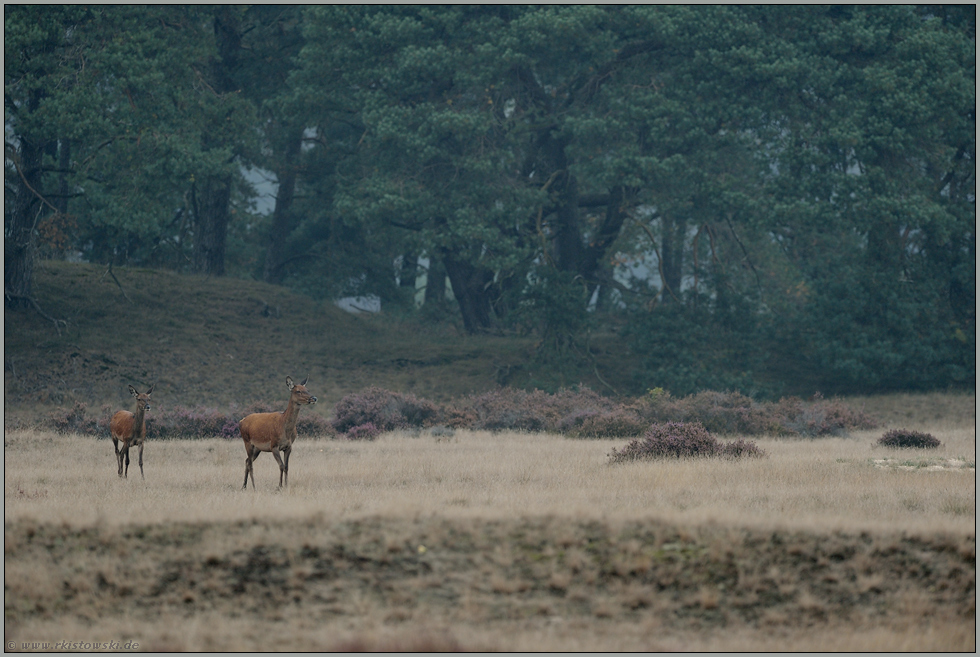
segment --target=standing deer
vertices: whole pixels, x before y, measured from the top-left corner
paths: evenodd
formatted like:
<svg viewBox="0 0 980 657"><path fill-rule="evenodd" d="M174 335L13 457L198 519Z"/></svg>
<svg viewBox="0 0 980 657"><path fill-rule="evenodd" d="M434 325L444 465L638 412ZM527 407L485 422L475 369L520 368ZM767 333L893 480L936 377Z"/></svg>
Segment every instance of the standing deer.
<svg viewBox="0 0 980 657"><path fill-rule="evenodd" d="M247 489L248 479L252 477L253 490L255 490L253 462L261 452L271 452L280 467L280 488L288 484L288 468L292 445L298 436L296 426L300 404L316 404L317 398L309 393L305 387L309 376L302 383L295 385L290 377L286 377L286 385L292 392L285 412L256 413L248 415L240 421L239 428L246 449L245 474L243 490Z"/></svg>
<svg viewBox="0 0 980 657"><path fill-rule="evenodd" d="M143 472L143 450L146 430L144 417L145 411L150 410L150 396L153 389L153 385L144 393L140 393L130 384L129 391L136 399L137 409L135 414L129 411L121 410L115 413L110 422L110 429L118 465L118 476L128 478L128 468L130 463L129 452L130 447L135 445L139 447L138 460L141 476L145 479ZM118 447L121 441L122 448Z"/></svg>

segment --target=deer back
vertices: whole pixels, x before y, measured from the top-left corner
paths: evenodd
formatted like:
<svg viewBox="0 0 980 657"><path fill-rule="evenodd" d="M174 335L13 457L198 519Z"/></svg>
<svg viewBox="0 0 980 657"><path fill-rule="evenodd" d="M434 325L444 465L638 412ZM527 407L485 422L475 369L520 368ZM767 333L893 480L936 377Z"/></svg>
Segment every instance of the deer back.
<svg viewBox="0 0 980 657"><path fill-rule="evenodd" d="M284 419L284 412L271 412L269 413L255 413L247 416L240 421L239 428L243 441L247 442L264 451L276 446L281 446L286 441Z"/></svg>

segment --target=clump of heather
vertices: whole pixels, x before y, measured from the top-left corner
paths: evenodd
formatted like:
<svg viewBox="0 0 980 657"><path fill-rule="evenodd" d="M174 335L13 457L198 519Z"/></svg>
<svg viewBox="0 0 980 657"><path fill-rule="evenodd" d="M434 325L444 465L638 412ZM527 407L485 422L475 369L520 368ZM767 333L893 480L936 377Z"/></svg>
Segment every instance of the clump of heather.
<svg viewBox="0 0 980 657"><path fill-rule="evenodd" d="M878 439L877 444L881 446L896 448L909 448L932 449L938 448L942 445L941 441L936 438L931 434L907 429L894 429L888 431Z"/></svg>
<svg viewBox="0 0 980 657"><path fill-rule="evenodd" d="M795 397L782 398L779 402L759 402L737 392L704 391L677 400L658 387L634 403L638 413L650 422L700 422L708 430L719 434L770 435L812 437L845 435L849 430L870 429L878 426L877 420L863 411L852 409L839 399L825 400L818 395L809 403Z"/></svg>
<svg viewBox="0 0 980 657"><path fill-rule="evenodd" d="M60 407L49 414L48 423L56 432L64 434L71 433L98 433L100 423L97 418L87 416L87 405L76 400L70 409ZM108 421L105 425L105 433L108 434Z"/></svg>
<svg viewBox="0 0 980 657"><path fill-rule="evenodd" d="M740 438L734 441L726 443L720 445L718 455L727 458L758 457L764 457L768 455L754 443Z"/></svg>
<svg viewBox="0 0 980 657"><path fill-rule="evenodd" d="M588 410L575 412L562 418L559 424L559 431L568 437L581 438L629 437L642 435L649 427L650 423L644 420L635 410L617 405L609 410Z"/></svg>
<svg viewBox="0 0 980 657"><path fill-rule="evenodd" d="M838 436L847 435L849 430L875 429L879 424L875 418L863 411L851 408L839 399L824 400L818 393L813 401L807 403L795 397L781 399L775 406L775 411L780 417L781 424L793 435L805 437Z"/></svg>
<svg viewBox="0 0 980 657"><path fill-rule="evenodd" d="M363 424L352 427L347 430L345 437L351 440L372 440L382 433L371 421Z"/></svg>
<svg viewBox="0 0 980 657"><path fill-rule="evenodd" d="M378 387L370 387L359 392L347 395L338 402L335 411L335 418L331 423L337 433L348 433L352 428L372 424L379 433L403 428L431 426L437 422L440 416L440 409L432 402L418 398L411 394L392 392Z"/></svg>
<svg viewBox="0 0 980 657"><path fill-rule="evenodd" d="M561 432L563 420L571 416L602 412L614 407L615 403L586 388L575 390L562 390L553 395L539 390L529 391L511 388L501 388L496 390L463 398L454 402L446 411L447 424L453 427L495 431L511 430L532 432L539 431Z"/></svg>
<svg viewBox="0 0 980 657"><path fill-rule="evenodd" d="M675 422L668 422L653 425L642 438L633 440L620 450L613 449L610 455L611 463L648 459L720 457L735 458L746 456L765 456L765 452L752 443L742 440L722 445L708 432L700 422L687 423Z"/></svg>
<svg viewBox="0 0 980 657"><path fill-rule="evenodd" d="M146 415L147 437L155 439L164 438L208 438L217 437L229 439L240 438L239 423L242 418L253 413L277 412L282 413L285 409L281 403L255 402L243 408L233 407L225 411L212 408L194 409L178 406L167 408L158 407ZM332 436L335 432L329 421L315 413L309 412L300 412L297 422L297 434L302 437L319 437Z"/></svg>

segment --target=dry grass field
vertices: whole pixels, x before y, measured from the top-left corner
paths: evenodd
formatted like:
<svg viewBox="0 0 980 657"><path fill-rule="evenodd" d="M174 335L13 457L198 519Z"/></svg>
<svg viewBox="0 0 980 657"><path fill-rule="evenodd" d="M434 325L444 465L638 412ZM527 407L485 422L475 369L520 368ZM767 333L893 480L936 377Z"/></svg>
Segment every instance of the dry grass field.
<svg viewBox="0 0 980 657"><path fill-rule="evenodd" d="M240 441L176 440L149 442L144 453L146 478L117 479L111 441L28 430L5 434L5 642L16 651L59 641L138 643L140 650L353 650L644 651L658 650L975 651L975 425L971 422L933 423L928 429L945 443L939 450L889 450L873 445L880 431L820 440L755 439L770 457L746 461L702 460L608 464L608 452L626 441L572 440L553 435L465 432L448 435L392 433L371 442L298 440L292 457L288 490L278 491L276 462L266 454L255 465L256 490L241 491L245 453Z"/></svg>

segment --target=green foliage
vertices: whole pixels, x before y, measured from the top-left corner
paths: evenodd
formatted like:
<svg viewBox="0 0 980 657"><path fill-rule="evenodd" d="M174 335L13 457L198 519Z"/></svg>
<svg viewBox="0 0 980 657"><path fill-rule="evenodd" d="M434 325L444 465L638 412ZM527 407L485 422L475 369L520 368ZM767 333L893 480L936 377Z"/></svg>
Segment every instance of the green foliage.
<svg viewBox="0 0 980 657"><path fill-rule="evenodd" d="M470 334L524 329L537 335L541 346L529 366L541 386L563 386L597 367L586 337L615 326L629 344L636 390L660 384L680 395L721 388L763 398L816 389L835 392L971 386L975 380L975 16L954 9L906 6L559 6L22 6L5 11L5 119L8 126L6 252L8 261L74 252L101 262L199 269L211 225L228 243L229 271L302 290L317 299L374 294L401 316L415 313L411 270L421 257L449 280L456 303L450 307ZM256 187L242 167L269 172L276 185L271 216L255 213Z"/></svg>
<svg viewBox="0 0 980 657"><path fill-rule="evenodd" d="M634 373L638 386L646 387L653 382L683 397L704 390L736 390L750 395L773 396L774 391L756 378L754 371L764 370L769 351L765 342L765 327L747 312L722 314L703 307L685 307L678 304L664 304L650 311L641 307L633 311L623 335L638 360Z"/></svg>
<svg viewBox="0 0 980 657"><path fill-rule="evenodd" d="M207 11L193 7L96 6L90 7L23 6L5 13L5 118L17 139L42 140L54 154L71 152L67 170L52 157L38 193L57 201L59 194L78 225L72 246L101 261L179 265L190 231L189 216L196 211L191 195L195 182L214 174L230 175L237 172L235 144L241 143L255 119L236 94L217 94L202 75L202 68L214 54L214 43L207 38Z"/></svg>

